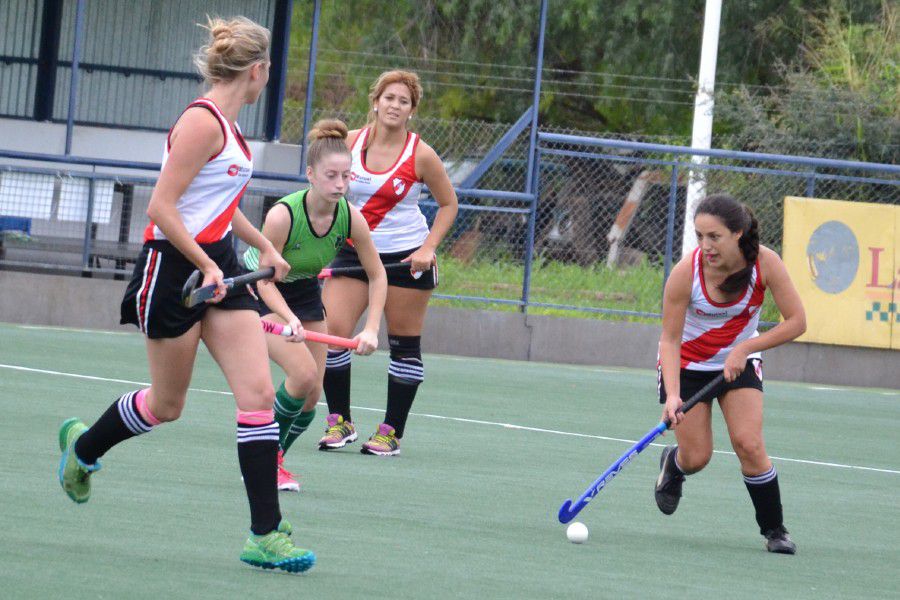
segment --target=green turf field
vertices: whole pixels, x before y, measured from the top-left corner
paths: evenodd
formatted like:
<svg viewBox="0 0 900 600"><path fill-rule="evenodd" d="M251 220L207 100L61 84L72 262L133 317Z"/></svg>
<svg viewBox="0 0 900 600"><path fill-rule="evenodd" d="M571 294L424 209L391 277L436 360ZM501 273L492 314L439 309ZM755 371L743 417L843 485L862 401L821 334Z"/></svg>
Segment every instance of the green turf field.
<svg viewBox="0 0 900 600"><path fill-rule="evenodd" d="M325 410L287 456L287 467L301 474L301 494L281 494L283 515L294 523L296 542L317 552L318 566L303 575L262 572L237 561L248 527L248 513L236 457L234 407L223 378L205 351L201 352L183 419L111 450L94 482L94 496L87 505L74 505L57 483L57 429L62 419L76 414L90 423L120 394L149 379L140 335L0 325L0 451L4 466L0 489L0 596L7 598L636 598L897 598L900 557L900 443L900 392L767 382L766 443L779 471L787 525L800 550L794 557L765 553L735 456L731 455L718 411L714 419L719 452L704 472L688 480L680 508L672 518L658 513L652 494L660 448L650 447L578 516L590 529L590 541L579 547L568 542L555 514L562 500L579 494L658 419L654 372L434 356L426 356L427 377L411 416L399 459L361 456L358 443L332 454L315 451ZM354 358L354 418L364 438L383 416L387 355Z"/></svg>

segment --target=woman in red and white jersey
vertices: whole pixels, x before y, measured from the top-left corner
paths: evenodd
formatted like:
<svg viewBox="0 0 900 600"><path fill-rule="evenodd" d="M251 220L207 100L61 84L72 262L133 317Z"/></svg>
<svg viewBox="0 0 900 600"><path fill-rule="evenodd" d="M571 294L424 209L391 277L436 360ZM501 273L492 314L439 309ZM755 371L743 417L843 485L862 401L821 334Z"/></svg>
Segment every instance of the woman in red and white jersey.
<svg viewBox="0 0 900 600"><path fill-rule="evenodd" d="M388 270L388 292L384 312L388 328L390 359L388 374L387 407L384 420L361 449L363 453L387 456L399 454L399 440L403 437L407 418L419 385L424 379L424 368L421 357L421 333L429 299L438 282L435 251L452 225L457 213L457 197L441 160L433 149L407 127L421 99L422 88L417 74L405 71L383 72L371 87L369 98L371 110L367 127L349 132L347 143L352 155L351 179L347 198L363 214L383 263L407 262L410 269ZM330 349L327 357L324 389L329 409L326 433L319 443L321 450L337 449L358 438L350 413L350 351ZM323 293L330 333L349 338L367 304L367 279L361 267L358 274L335 277L326 282ZM423 184L427 186L439 207L430 231L418 203ZM360 267L360 262L352 246L347 244L336 257L331 267Z"/></svg>
<svg viewBox="0 0 900 600"><path fill-rule="evenodd" d="M663 305L663 330L659 345L659 402L664 405L663 418L671 420L678 446L668 446L662 453L655 495L657 505L664 514L674 514L681 496L684 477L702 470L712 457L711 404L717 397L755 510L758 525L770 552L793 554L797 549L784 526L777 473L765 449L762 432L763 398L761 351L789 342L805 332L805 315L801 300L779 255L759 244L758 223L750 210L732 197L722 194L706 197L696 209L694 221L699 247L674 267L665 286ZM785 320L761 335L756 328L767 288ZM724 371L724 383L687 414L678 412L683 399L691 396Z"/></svg>
<svg viewBox="0 0 900 600"><path fill-rule="evenodd" d="M90 498L90 476L100 468L99 458L115 445L181 416L199 343L202 339L224 374L237 404L237 441L239 462L250 506L250 534L239 559L254 566L295 571L306 570L315 563L314 553L295 547L289 536L291 526L281 519L276 486L276 460L280 433L273 414L274 395L266 346L255 299L242 289L226 297L223 279L242 273L233 248L232 230L242 240L260 250L260 267L275 267L275 279L282 279L290 268L277 250L243 215L237 206L252 174L252 154L235 121L242 106L256 103L269 78L269 31L244 17L229 20L213 19L208 21L209 41L195 59L210 88L206 96L193 101L179 117L167 137L161 172L149 203L145 242L121 306L121 323L135 323L145 335L151 386L121 395L89 429L78 418L67 419L60 432L61 464L58 472L61 485L72 500L81 504ZM202 271L204 285L217 285L217 295L210 302L190 309L181 304L181 288L194 269ZM154 517L145 515L143 520L151 524Z"/></svg>

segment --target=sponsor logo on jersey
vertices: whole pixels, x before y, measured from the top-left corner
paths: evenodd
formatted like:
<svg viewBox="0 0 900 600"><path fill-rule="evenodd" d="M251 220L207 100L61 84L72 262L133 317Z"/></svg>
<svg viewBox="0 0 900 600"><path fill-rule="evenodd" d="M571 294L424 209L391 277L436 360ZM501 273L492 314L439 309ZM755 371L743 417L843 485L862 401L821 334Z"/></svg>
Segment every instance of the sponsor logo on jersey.
<svg viewBox="0 0 900 600"><path fill-rule="evenodd" d="M362 184L367 184L371 183L371 177L366 175L357 173L351 170L350 179L353 182L358 182Z"/></svg>
<svg viewBox="0 0 900 600"><path fill-rule="evenodd" d="M234 177L239 175L244 176L250 176L250 169L247 167L242 167L236 164L231 164L227 170L227 175Z"/></svg>
<svg viewBox="0 0 900 600"><path fill-rule="evenodd" d="M728 315L727 311L712 312L708 312L698 308L694 310L698 316L715 317L723 317Z"/></svg>
<svg viewBox="0 0 900 600"><path fill-rule="evenodd" d="M399 177L395 177L392 181L393 188L396 195L398 196L402 195L406 188L406 182Z"/></svg>

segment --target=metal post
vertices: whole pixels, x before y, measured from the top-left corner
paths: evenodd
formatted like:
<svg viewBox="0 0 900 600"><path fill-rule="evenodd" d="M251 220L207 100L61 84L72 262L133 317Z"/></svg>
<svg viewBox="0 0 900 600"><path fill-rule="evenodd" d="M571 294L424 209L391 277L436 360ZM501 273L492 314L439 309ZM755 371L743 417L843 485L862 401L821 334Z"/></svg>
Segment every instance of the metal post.
<svg viewBox="0 0 900 600"><path fill-rule="evenodd" d="M36 81L34 105L34 119L38 121L52 121L57 78L59 55L60 33L63 9L63 0L44 0L40 24L40 42L36 75Z"/></svg>
<svg viewBox="0 0 900 600"><path fill-rule="evenodd" d="M534 250L535 225L539 199L538 182L538 174L540 167L540 155L537 145L537 139L540 97L541 93L544 46L548 6L548 0L541 0L539 33L535 77L533 90L532 109L532 119L529 143L529 150L525 184L526 188L526 193L533 194L529 218L524 261L524 269L522 299L522 312L526 312L529 300L533 254Z"/></svg>
<svg viewBox="0 0 900 600"><path fill-rule="evenodd" d="M816 183L815 170L813 169L807 179L806 192L806 197L811 198L815 198L815 185Z"/></svg>
<svg viewBox="0 0 900 600"><path fill-rule="evenodd" d="M529 142L529 151L526 176L526 193L534 193L532 186L534 183L532 173L535 167L535 161L537 157L535 150L537 139L539 112L539 105L541 92L544 45L548 4L548 0L541 0L540 17L540 23L537 54L535 79L533 88L531 128Z"/></svg>
<svg viewBox="0 0 900 600"><path fill-rule="evenodd" d="M117 189L121 191L122 197L118 238L117 239L122 249L126 247L129 242L134 195L134 184L126 184L117 184ZM116 258L115 267L117 271L125 271L127 267L127 262L123 259ZM114 275L114 279L120 280L124 279L124 274L118 273Z"/></svg>
<svg viewBox="0 0 900 600"><path fill-rule="evenodd" d="M312 21L312 29L309 53L307 83L303 119L303 125L301 143L303 149L301 153L300 176L305 178L306 162L307 136L309 129L314 93L314 79L316 66L319 26L319 21L321 6L321 0L314 0L314 9Z"/></svg>
<svg viewBox="0 0 900 600"><path fill-rule="evenodd" d="M522 312L527 312L528 305L530 300L530 293L536 222L536 217L540 192L539 180L541 153L540 148L535 148L536 153L535 160L538 166L532 171L532 179L528 184L529 188L533 190L534 195L532 199L528 216L528 221L525 246L524 267L522 301L523 303L521 308Z"/></svg>
<svg viewBox="0 0 900 600"><path fill-rule="evenodd" d="M692 147L707 150L711 147L714 101L714 90L716 70L718 41L720 28L722 0L706 0L697 93L695 99L692 138ZM696 206L706 196L706 173L703 168L689 171L685 209L685 221L682 244L682 255L688 254L696 245L696 236L690 221ZM692 159L693 164L704 165L708 163L708 156L694 155Z"/></svg>
<svg viewBox="0 0 900 600"><path fill-rule="evenodd" d="M94 178L88 178L88 197L85 220L85 230L83 244L83 253L82 260L83 272L86 276L90 268L90 257L92 249L92 239L94 235L93 224L94 205L95 183Z"/></svg>
<svg viewBox="0 0 900 600"><path fill-rule="evenodd" d="M79 76L78 77L82 39L84 31L84 22L85 0L77 0L75 28L70 84L65 146L65 155L70 155L71 151L74 117L76 109L76 104Z"/></svg>
<svg viewBox="0 0 900 600"><path fill-rule="evenodd" d="M265 129L266 138L271 141L276 141L280 140L282 124L283 110L290 43L290 32L293 10L293 0L279 0L276 4L273 22L271 51L272 65L266 102Z"/></svg>
<svg viewBox="0 0 900 600"><path fill-rule="evenodd" d="M673 163L671 176L666 232L666 242L664 268L664 287L671 270L673 255L674 231L677 197L678 171L678 165Z"/></svg>

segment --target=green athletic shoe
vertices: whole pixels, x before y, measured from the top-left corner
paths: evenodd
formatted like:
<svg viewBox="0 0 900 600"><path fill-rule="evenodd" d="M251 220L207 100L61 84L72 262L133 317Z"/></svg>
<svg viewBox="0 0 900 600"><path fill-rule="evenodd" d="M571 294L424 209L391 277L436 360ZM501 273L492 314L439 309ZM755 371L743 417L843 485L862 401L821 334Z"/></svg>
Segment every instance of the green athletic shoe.
<svg viewBox="0 0 900 600"><path fill-rule="evenodd" d="M261 536L252 533L245 543L240 560L252 566L268 569L278 568L290 572L304 572L313 567L316 561L316 555L311 551L296 547L290 539L292 528L289 522L282 520L277 530Z"/></svg>
<svg viewBox="0 0 900 600"><path fill-rule="evenodd" d="M91 492L90 475L101 468L99 461L92 465L85 464L76 456L73 448L75 441L89 428L77 418L71 418L64 421L59 431L59 446L62 453L58 473L60 484L68 496L76 503L84 503L89 500Z"/></svg>

